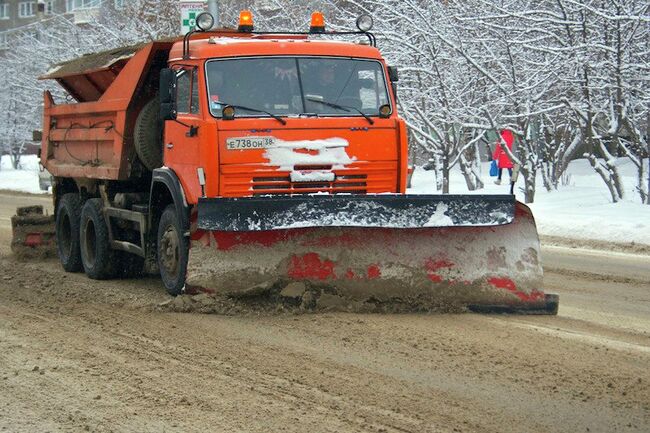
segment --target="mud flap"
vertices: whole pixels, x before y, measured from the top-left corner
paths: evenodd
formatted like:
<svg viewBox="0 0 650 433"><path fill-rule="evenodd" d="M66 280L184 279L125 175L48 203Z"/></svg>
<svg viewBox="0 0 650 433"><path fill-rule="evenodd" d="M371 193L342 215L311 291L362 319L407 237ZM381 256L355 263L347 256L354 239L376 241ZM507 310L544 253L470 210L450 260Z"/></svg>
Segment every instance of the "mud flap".
<svg viewBox="0 0 650 433"><path fill-rule="evenodd" d="M266 198L275 210L271 211L258 199L202 199L192 223L192 243L186 281L187 286L230 295L244 294L261 285L283 286L292 282L303 282L311 293L337 296L348 301L347 305L373 304L410 306L415 311L443 310L448 311L536 312L540 314L556 314L557 308L549 307L549 297L543 292L539 241L533 217L529 209L509 196L449 196L372 196L366 199L330 196L324 200L322 196L309 199L286 197L281 205L277 197ZM310 214L297 213L299 209L305 210Z"/></svg>
<svg viewBox="0 0 650 433"><path fill-rule="evenodd" d="M43 206L36 206L22 207L17 209L17 214L11 217L12 227L12 237L11 250L17 256L23 258L36 258L51 257L56 255L54 216L43 215Z"/></svg>

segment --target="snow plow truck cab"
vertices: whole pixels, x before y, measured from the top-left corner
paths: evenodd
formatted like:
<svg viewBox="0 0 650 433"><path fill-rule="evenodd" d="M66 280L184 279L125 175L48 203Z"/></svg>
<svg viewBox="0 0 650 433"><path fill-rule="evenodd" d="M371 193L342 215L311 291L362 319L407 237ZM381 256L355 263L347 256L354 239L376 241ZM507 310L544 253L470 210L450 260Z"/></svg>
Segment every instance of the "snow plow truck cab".
<svg viewBox="0 0 650 433"><path fill-rule="evenodd" d="M103 279L141 270L144 262L159 270L166 291L174 295L193 290L243 294L260 285L282 287L297 281L317 296L326 292L357 303L393 304L425 310L447 305L475 311L518 311L552 314L557 312L557 297L543 293L538 237L531 211L511 195L406 195L407 165L407 128L397 111L397 70L385 64L364 17L357 32L327 32L318 13L309 32L254 32L251 15L244 12L238 30L212 30L208 13L199 18L200 28L178 39L157 41L86 56L56 66L41 78L56 80L76 102L58 105L46 91L41 162L54 177L57 253L64 268L71 272L84 271L90 278Z"/></svg>

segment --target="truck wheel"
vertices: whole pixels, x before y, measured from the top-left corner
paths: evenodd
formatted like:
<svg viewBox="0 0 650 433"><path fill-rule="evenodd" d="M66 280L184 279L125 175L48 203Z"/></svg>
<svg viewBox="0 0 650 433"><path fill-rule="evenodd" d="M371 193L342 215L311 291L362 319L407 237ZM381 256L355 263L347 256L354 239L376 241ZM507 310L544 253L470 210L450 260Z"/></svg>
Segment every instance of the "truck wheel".
<svg viewBox="0 0 650 433"><path fill-rule="evenodd" d="M88 277L92 279L107 279L114 276L115 263L115 255L109 244L108 228L105 221L102 210L102 200L98 198L94 198L86 201L81 211L80 226L80 243L81 257L84 270Z"/></svg>
<svg viewBox="0 0 650 433"><path fill-rule="evenodd" d="M63 195L59 201L56 212L55 230L58 256L65 271L70 272L78 272L82 270L80 251L79 229L80 225L80 199L78 195L74 193L69 193Z"/></svg>
<svg viewBox="0 0 650 433"><path fill-rule="evenodd" d="M156 96L145 105L140 112L136 120L134 131L134 142L137 155L146 168L150 170L161 167L163 162L162 135L160 117L160 99Z"/></svg>
<svg viewBox="0 0 650 433"><path fill-rule="evenodd" d="M189 252L189 244L188 240L185 236L176 212L174 204L167 206L161 216L158 228L157 243L157 257L161 278L169 294L175 296L181 294L184 286Z"/></svg>

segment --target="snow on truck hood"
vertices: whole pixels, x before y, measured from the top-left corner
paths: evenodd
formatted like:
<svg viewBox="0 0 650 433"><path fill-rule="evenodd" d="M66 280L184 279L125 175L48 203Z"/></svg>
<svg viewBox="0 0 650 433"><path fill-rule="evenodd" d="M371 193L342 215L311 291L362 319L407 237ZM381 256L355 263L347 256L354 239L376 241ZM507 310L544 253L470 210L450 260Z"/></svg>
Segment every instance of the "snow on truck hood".
<svg viewBox="0 0 650 433"><path fill-rule="evenodd" d="M311 140L300 140L292 141L276 140L272 147L267 148L263 156L269 160L268 165L274 166L278 166L280 171L292 171L296 165L331 165L333 169L341 169L355 161L356 157L348 155L346 148L350 145L346 139L334 137L334 138ZM295 151L299 149L304 149L311 152L305 153Z"/></svg>

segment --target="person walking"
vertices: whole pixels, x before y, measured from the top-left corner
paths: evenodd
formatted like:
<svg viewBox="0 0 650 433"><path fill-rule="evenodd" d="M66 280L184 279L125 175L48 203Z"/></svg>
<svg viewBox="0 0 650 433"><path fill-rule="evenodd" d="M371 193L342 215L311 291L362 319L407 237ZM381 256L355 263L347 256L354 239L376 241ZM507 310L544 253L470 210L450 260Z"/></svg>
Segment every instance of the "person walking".
<svg viewBox="0 0 650 433"><path fill-rule="evenodd" d="M495 180L495 184L500 185L502 180L502 173L504 168L508 169L510 177L512 176L513 163L506 152L503 148L503 143L505 143L511 152L514 141L514 136L511 130L502 130L500 134L501 139L497 141L493 156L493 160L497 161L498 173L497 179Z"/></svg>

